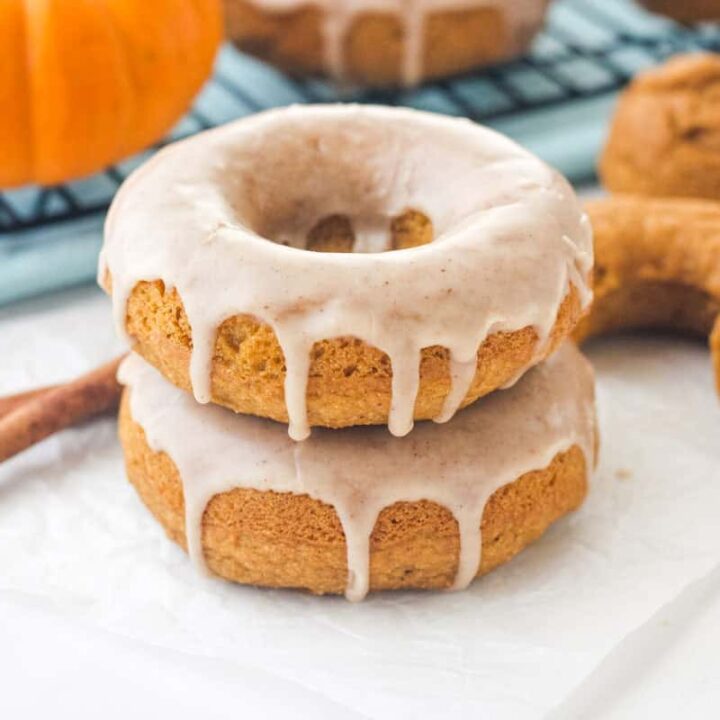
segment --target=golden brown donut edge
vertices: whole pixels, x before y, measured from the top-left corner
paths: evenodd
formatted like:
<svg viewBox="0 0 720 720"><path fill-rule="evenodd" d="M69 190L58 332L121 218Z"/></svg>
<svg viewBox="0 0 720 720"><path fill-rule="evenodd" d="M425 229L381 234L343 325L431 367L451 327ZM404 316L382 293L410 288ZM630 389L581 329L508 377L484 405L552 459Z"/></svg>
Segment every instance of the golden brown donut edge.
<svg viewBox="0 0 720 720"><path fill-rule="evenodd" d="M391 400L392 369L389 357L381 351L355 338L334 338L316 343L313 348L307 388L307 410L310 425L336 428L387 423ZM259 416L286 423L288 419L284 398L285 365L282 350L271 327L248 315L236 315L225 320L218 329L211 370L211 401L240 413ZM190 391L189 365L192 346L192 332L177 290L167 290L161 281L137 283L127 302L126 328L133 341L133 349L179 388ZM514 332L501 332L490 335L478 350L478 370L462 407L499 388L552 353L573 330L583 313L578 292L572 286L561 306L542 357L534 356L538 340L535 330L530 326ZM421 350L420 383L414 414L416 421L438 417L450 388L449 351L445 348L435 346ZM104 286L111 287L111 280L108 276Z"/></svg>

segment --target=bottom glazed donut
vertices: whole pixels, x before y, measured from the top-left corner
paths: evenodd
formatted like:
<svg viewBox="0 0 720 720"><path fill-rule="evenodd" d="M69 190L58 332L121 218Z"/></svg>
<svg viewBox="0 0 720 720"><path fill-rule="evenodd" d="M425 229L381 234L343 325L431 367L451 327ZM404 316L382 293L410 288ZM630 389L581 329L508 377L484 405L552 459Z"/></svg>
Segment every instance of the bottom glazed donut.
<svg viewBox="0 0 720 720"><path fill-rule="evenodd" d="M129 357L119 375L126 388L120 412L120 433L129 479L171 539L188 549L193 560L217 575L238 582L263 586L304 588L318 594L345 592L349 599L361 599L368 590L411 588L463 588L478 576L505 562L544 532L558 518L581 505L595 454L594 382L591 368L575 346L568 343L509 390L498 392L462 412L446 426L422 423L406 438L393 438L383 427L320 431L304 443L291 442L282 426L263 419L237 415L218 407L197 405L191 396L172 386L138 356Z"/></svg>

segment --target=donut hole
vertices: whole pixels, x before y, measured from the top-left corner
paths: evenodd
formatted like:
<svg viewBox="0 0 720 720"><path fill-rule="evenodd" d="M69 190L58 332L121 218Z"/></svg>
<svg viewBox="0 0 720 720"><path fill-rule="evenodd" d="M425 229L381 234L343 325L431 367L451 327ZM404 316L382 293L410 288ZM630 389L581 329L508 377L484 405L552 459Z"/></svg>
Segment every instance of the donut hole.
<svg viewBox="0 0 720 720"><path fill-rule="evenodd" d="M352 252L356 237L351 221L346 215L328 215L318 221L307 234L305 248L312 251L323 252L339 252L343 253Z"/></svg>
<svg viewBox="0 0 720 720"><path fill-rule="evenodd" d="M355 252L379 252L406 249L432 243L434 234L432 223L425 213L415 210L409 210L390 219L377 218L372 222L362 221L358 223L360 230L356 231L354 223L348 215L334 214L321 218L306 235L304 248L311 251L344 253Z"/></svg>
<svg viewBox="0 0 720 720"><path fill-rule="evenodd" d="M234 217L228 217L228 224L241 226L261 239L297 249L330 253L375 253L416 249L466 231L471 220L500 206L512 205L527 194L527 188L507 179L517 177L507 166L528 164L524 158L514 158L515 148L499 148L475 136L475 129L459 121L446 127L437 120L406 111L393 114L384 109L348 109L317 109L312 116L292 111L263 120L262 133L249 122L241 136L223 147L224 159L216 168L221 177L215 186ZM528 183L544 182L546 178L534 178L530 172Z"/></svg>
<svg viewBox="0 0 720 720"><path fill-rule="evenodd" d="M706 292L681 283L657 281L641 281L618 287L607 294L596 298L593 311L591 335L639 329L672 332L698 337L707 337L711 332L713 324L720 313L720 303ZM581 336L588 331L581 327Z"/></svg>

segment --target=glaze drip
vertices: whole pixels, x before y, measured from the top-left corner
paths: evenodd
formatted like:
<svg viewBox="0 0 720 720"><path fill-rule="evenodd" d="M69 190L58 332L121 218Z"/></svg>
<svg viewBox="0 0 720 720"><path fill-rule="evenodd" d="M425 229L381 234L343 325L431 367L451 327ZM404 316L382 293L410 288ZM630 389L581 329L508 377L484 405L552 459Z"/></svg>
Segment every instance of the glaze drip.
<svg viewBox="0 0 720 720"><path fill-rule="evenodd" d="M202 516L211 497L238 487L304 494L335 507L346 538L348 575L346 595L350 600L362 600L369 588L369 540L381 510L397 502L429 500L446 507L457 520L461 540L454 589L464 589L474 578L481 563L481 521L486 502L496 490L533 470L545 469L556 455L578 445L585 454L587 473L592 469L595 427L593 374L591 368L575 346L567 342L551 359L527 373L512 389L486 397L458 415L451 423L438 427L422 422L410 436L395 440L380 428L354 428L343 430L319 430L305 443L293 443L278 423L236 414L216 406L200 406L186 393L170 385L155 369L133 354L120 369L119 380L128 386L132 418L143 428L150 448L167 453L178 469L185 497L186 533L189 554L198 567L203 569Z"/></svg>
<svg viewBox="0 0 720 720"><path fill-rule="evenodd" d="M401 24L404 42L402 64L402 81L405 86L417 85L422 78L425 49L425 28L428 18L436 13L469 10L486 7L496 8L503 14L507 29L505 40L507 47L506 57L511 57L523 51L528 37L541 26L548 0L250 0L251 4L268 13L288 13L310 5L319 8L323 15L323 47L325 72L334 79L342 80L346 78L345 53L345 43L350 29L359 16L369 13L381 13L397 17Z"/></svg>
<svg viewBox="0 0 720 720"><path fill-rule="evenodd" d="M110 275L116 324L124 334L127 299L138 282L160 280L181 297L192 332L190 375L195 398L203 404L211 399L211 368L217 328L228 316L250 314L273 329L282 348L286 364L285 393L290 436L299 441L309 436L306 406L307 375L313 345L323 339L355 337L389 354L392 368L392 407L387 426L398 437L412 430L421 349L438 345L450 351L453 385L438 421L451 419L475 377L470 364L483 342L492 333L533 327L537 333L536 356L542 354L564 298L573 288L586 308L592 296L587 281L593 263L591 228L566 180L510 140L473 123L404 109L346 105L290 108L264 113L197 136L159 152L122 186L109 212L99 268L100 282ZM363 217L375 229L378 217L396 218L413 207L431 220L435 241L419 247L390 252L317 253L273 242L332 215L347 215L361 229Z"/></svg>

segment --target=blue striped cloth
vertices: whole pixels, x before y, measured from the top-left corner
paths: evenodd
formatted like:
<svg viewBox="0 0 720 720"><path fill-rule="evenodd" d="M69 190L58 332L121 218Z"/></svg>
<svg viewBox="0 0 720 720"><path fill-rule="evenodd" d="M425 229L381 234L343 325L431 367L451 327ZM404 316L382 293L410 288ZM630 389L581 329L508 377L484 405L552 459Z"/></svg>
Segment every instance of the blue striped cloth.
<svg viewBox="0 0 720 720"><path fill-rule="evenodd" d="M266 65L226 47L221 51L214 76L196 101L193 111L178 124L168 139L172 140L264 109L294 103L344 100L393 103L451 115L466 115L482 121L511 136L578 183L593 179L595 161L615 99L615 90L634 73L675 52L706 47L720 47L720 31L712 26L693 31L678 28L665 20L651 16L627 0L558 0L554 5L547 28L526 59L480 73L397 93L379 92L339 96L329 85L317 80L293 81ZM104 208L123 178L150 156L149 150L99 175L49 190L30 187L0 195L0 304L93 279L101 240L103 211L86 214L88 208ZM70 212L76 219L58 222Z"/></svg>

